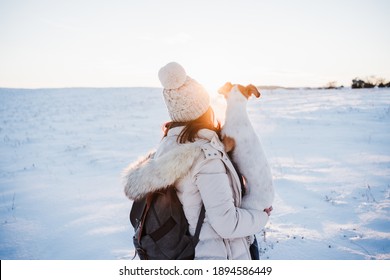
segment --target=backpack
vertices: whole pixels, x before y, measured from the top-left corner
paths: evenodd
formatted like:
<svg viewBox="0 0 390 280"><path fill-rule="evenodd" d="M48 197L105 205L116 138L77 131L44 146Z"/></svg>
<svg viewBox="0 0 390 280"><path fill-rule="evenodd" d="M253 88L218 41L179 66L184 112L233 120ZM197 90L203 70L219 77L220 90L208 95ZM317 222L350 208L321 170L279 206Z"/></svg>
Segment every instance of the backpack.
<svg viewBox="0 0 390 280"><path fill-rule="evenodd" d="M199 240L200 231L205 215L205 209L203 203L197 224L194 237L189 234L188 223L183 210L182 205L177 196L176 190L174 186L170 186L164 189L150 193L141 199L134 201L130 213L130 220L135 232L133 237L133 241L136 252L141 260L177 260L194 259L195 255L195 248Z"/></svg>

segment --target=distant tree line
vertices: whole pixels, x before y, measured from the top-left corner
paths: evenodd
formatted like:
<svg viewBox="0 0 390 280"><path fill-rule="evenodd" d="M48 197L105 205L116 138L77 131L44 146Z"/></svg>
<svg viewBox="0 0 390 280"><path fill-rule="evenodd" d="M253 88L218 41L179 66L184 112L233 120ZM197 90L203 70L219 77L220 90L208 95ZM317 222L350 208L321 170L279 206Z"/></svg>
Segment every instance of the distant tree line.
<svg viewBox="0 0 390 280"><path fill-rule="evenodd" d="M354 89L359 88L373 88L377 86L379 88L390 87L390 82L386 82L386 79L382 78L377 78L374 76L372 76L365 79L356 78L352 80L352 85L350 86Z"/></svg>

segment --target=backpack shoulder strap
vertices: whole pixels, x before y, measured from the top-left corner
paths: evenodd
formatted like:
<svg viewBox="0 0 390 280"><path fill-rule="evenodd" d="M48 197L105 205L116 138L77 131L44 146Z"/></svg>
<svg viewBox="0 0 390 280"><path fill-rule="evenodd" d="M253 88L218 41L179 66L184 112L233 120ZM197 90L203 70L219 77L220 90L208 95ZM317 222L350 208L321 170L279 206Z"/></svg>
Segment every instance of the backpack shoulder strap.
<svg viewBox="0 0 390 280"><path fill-rule="evenodd" d="M134 201L133 202L130 213L130 220L133 227L136 228L141 219L146 207L146 200L147 199L143 198L142 199Z"/></svg>
<svg viewBox="0 0 390 280"><path fill-rule="evenodd" d="M142 198L134 201L133 202L130 213L130 219L131 223L134 228L138 227L139 224L143 218L145 212L146 213L147 212L149 207L150 207L150 202L153 197L153 195L152 194L148 194Z"/></svg>
<svg viewBox="0 0 390 280"><path fill-rule="evenodd" d="M205 208L203 203L202 202L202 206L198 220L195 233L193 237L194 243L195 247L199 241L199 237L201 228L205 217Z"/></svg>

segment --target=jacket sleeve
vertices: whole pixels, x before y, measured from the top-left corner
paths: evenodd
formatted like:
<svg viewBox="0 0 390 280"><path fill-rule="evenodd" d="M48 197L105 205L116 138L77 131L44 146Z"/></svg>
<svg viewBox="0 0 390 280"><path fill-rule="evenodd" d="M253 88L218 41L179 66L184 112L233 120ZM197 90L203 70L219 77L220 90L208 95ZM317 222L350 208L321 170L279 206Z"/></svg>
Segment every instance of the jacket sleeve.
<svg viewBox="0 0 390 280"><path fill-rule="evenodd" d="M206 216L214 230L223 238L234 238L245 237L260 232L268 220L268 216L265 212L257 210L239 208L235 206L231 185L224 163L219 159L209 159L200 167L199 171L195 176L195 183L198 188L206 210Z"/></svg>

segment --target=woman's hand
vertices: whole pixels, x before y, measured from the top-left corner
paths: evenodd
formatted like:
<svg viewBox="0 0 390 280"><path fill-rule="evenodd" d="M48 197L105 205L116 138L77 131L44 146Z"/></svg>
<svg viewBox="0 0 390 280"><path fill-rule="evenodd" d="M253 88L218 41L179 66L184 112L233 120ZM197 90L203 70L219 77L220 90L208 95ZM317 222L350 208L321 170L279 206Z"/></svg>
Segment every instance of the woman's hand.
<svg viewBox="0 0 390 280"><path fill-rule="evenodd" d="M264 209L264 213L265 211L269 217L271 214L272 209L273 211L273 207L271 206L268 208Z"/></svg>

